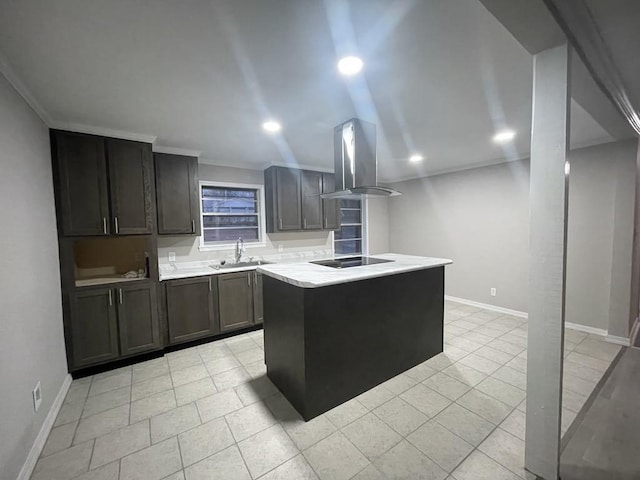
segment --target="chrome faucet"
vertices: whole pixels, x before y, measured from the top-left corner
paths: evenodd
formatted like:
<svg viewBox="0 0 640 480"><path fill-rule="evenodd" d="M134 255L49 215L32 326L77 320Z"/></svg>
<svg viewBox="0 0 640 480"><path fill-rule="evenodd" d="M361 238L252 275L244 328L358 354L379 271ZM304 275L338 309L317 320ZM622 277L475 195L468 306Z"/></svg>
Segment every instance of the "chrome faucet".
<svg viewBox="0 0 640 480"><path fill-rule="evenodd" d="M239 263L243 254L245 249L244 244L242 237L238 237L235 248L235 263Z"/></svg>

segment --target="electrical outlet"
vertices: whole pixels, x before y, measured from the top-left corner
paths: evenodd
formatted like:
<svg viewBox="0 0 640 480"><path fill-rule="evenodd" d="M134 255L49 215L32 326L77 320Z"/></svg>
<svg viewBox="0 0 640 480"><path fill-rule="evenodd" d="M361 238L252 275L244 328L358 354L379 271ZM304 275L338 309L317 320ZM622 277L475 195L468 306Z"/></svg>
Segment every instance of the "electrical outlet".
<svg viewBox="0 0 640 480"><path fill-rule="evenodd" d="M36 413L38 411L42 401L41 389L41 385L40 381L39 381L32 392L33 397L34 409Z"/></svg>
<svg viewBox="0 0 640 480"><path fill-rule="evenodd" d="M491 288L490 291L490 295L494 297L496 296L497 292L496 288Z"/></svg>
<svg viewBox="0 0 640 480"><path fill-rule="evenodd" d="M279 244L278 247L278 252L281 253L284 251L284 246L281 244Z"/></svg>
<svg viewBox="0 0 640 480"><path fill-rule="evenodd" d="M175 262L176 258L176 256L175 252L168 252L168 261L171 262Z"/></svg>

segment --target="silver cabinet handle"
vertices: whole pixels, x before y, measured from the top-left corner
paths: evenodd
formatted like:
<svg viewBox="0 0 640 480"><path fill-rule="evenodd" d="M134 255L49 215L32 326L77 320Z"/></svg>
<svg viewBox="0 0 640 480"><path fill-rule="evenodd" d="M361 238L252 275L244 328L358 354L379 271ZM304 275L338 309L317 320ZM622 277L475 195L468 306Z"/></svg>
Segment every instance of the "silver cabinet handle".
<svg viewBox="0 0 640 480"><path fill-rule="evenodd" d="M119 229L118 218L116 215L114 218L115 233L117 234L119 233Z"/></svg>
<svg viewBox="0 0 640 480"><path fill-rule="evenodd" d="M305 228L306 230L307 226L307 221L305 217L303 220L303 228Z"/></svg>
<svg viewBox="0 0 640 480"><path fill-rule="evenodd" d="M208 282L209 292L213 291L212 290L211 276L210 278L209 276Z"/></svg>
<svg viewBox="0 0 640 480"><path fill-rule="evenodd" d="M119 303L122 304L123 304L123 296L122 289L120 288L118 289L119 293Z"/></svg>
<svg viewBox="0 0 640 480"><path fill-rule="evenodd" d="M109 296L109 306L112 306L113 304L112 295L112 291L110 288L108 292Z"/></svg>
<svg viewBox="0 0 640 480"><path fill-rule="evenodd" d="M192 233L195 233L196 229L195 228L195 220L192 219L191 222L192 229Z"/></svg>
<svg viewBox="0 0 640 480"><path fill-rule="evenodd" d="M251 277L249 272L247 275L247 284L250 288L251 285L250 280Z"/></svg>
<svg viewBox="0 0 640 480"><path fill-rule="evenodd" d="M281 216L279 219L279 229L282 230L283 226L283 222Z"/></svg>
<svg viewBox="0 0 640 480"><path fill-rule="evenodd" d="M257 287L257 271L254 271L254 286Z"/></svg>
<svg viewBox="0 0 640 480"><path fill-rule="evenodd" d="M103 233L106 234L107 234L107 221L106 217L103 217Z"/></svg>

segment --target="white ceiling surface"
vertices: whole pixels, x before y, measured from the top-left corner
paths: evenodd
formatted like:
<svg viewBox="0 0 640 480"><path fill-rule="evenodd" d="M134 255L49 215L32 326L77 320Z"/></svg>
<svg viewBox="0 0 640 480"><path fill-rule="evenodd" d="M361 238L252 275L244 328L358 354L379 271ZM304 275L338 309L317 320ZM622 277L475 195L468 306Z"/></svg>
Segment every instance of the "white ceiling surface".
<svg viewBox="0 0 640 480"><path fill-rule="evenodd" d="M354 116L377 123L380 180L390 181L526 157L529 150L531 112L532 58L477 0L389 0L317 1L275 0L211 1L139 0L124 2L89 2L81 0L7 0L0 2L0 49L15 75L59 128L86 126L157 136L156 145L200 151L206 163L261 169L270 163L333 169L333 126ZM580 106L572 102L572 146L611 142L612 138ZM346 80L335 71L337 57L354 52L365 58L364 75ZM506 126L518 132L514 143L506 149L491 142L495 131ZM266 117L278 118L283 125L282 136L270 137L260 127ZM423 153L426 160L417 166L406 160L415 151Z"/></svg>

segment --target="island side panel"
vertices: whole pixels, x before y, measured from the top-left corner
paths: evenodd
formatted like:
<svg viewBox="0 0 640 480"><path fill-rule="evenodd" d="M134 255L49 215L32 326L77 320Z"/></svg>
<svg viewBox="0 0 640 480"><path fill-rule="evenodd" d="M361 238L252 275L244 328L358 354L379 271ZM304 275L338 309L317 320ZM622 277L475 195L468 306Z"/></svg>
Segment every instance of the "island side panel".
<svg viewBox="0 0 640 480"><path fill-rule="evenodd" d="M279 281L264 274L263 279L263 291L265 363L267 367L267 375L276 386L302 415L305 410L305 380L304 343L304 289Z"/></svg>
<svg viewBox="0 0 640 480"><path fill-rule="evenodd" d="M444 275L444 267L433 268L318 288L305 289L305 330L306 394L305 411L300 411L306 419L310 419L362 393L443 351Z"/></svg>

